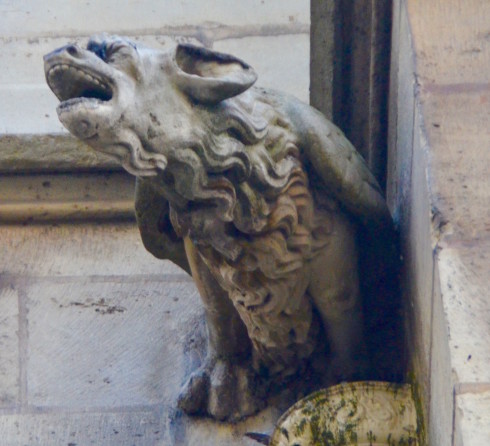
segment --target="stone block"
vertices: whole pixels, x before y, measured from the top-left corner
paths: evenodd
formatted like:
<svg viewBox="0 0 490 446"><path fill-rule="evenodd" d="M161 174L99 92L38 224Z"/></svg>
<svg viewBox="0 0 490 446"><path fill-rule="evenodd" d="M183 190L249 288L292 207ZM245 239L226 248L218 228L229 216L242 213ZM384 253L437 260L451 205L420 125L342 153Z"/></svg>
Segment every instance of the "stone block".
<svg viewBox="0 0 490 446"><path fill-rule="evenodd" d="M490 236L490 187L488 176L490 169L489 143L490 139L490 91L488 84L482 87L469 84L465 87L429 85L423 87L424 91L421 110L425 119L425 130L431 149L431 155L429 175L434 211L437 215L433 229L442 246L463 241L467 243L488 240ZM486 71L490 70L490 63Z"/></svg>
<svg viewBox="0 0 490 446"><path fill-rule="evenodd" d="M133 412L109 413L102 412L84 413L61 413L0 415L0 430L2 434L1 444L12 446L40 446L44 445L55 446L127 446L170 445L165 442L166 427L159 411L141 410Z"/></svg>
<svg viewBox="0 0 490 446"><path fill-rule="evenodd" d="M20 361L19 355L21 348L25 348L25 339L22 339L24 334L19 325L20 318L19 313L19 290L10 282L2 278L0 273L0 409L16 407L20 402Z"/></svg>
<svg viewBox="0 0 490 446"><path fill-rule="evenodd" d="M411 29L417 54L417 73L421 82L429 84L434 83L439 87L451 86L458 88L480 83L488 85L488 66L490 59L490 46L488 42L488 23L490 16L490 3L486 0L470 0L449 2L445 0L432 0L428 1L406 0Z"/></svg>
<svg viewBox="0 0 490 446"><path fill-rule="evenodd" d="M34 0L27 0L20 3L14 0L5 0L0 4L0 36L10 38L20 36L36 37L43 36L74 36L91 34L103 30L114 33L127 34L135 30L160 30L170 27L204 24L208 22L226 24L231 26L262 25L273 23L309 23L309 0L253 0L245 2L241 0L216 0L211 3L194 0L168 0L157 2L150 0L138 0L122 5L116 0L107 0L102 3L96 2L77 3L72 1L52 0L47 3L41 3Z"/></svg>
<svg viewBox="0 0 490 446"><path fill-rule="evenodd" d="M456 408L455 415L454 442L454 446L487 446L490 441L490 383L479 391L476 387L474 393L469 393L457 395L455 399Z"/></svg>
<svg viewBox="0 0 490 446"><path fill-rule="evenodd" d="M187 371L184 349L194 342L190 339L201 329L201 307L194 285L188 282L167 281L133 277L126 280L100 277L37 281L31 284L26 290L28 322L27 381L29 407L36 408L56 407L71 410L140 406L160 404L173 404Z"/></svg>
<svg viewBox="0 0 490 446"><path fill-rule="evenodd" d="M0 114L0 134L4 135L13 134L15 135L33 133L63 133L64 129L57 119L56 110L59 100L42 85L37 84L28 86L8 85L0 85L0 100L2 104L2 108Z"/></svg>
<svg viewBox="0 0 490 446"><path fill-rule="evenodd" d="M258 443L243 436L247 432L262 432L271 433L273 423L278 415L277 411L267 410L243 422L232 424L220 423L207 419L192 419L166 407L155 407L117 411L69 412L51 411L40 413L0 415L0 430L2 434L2 444L10 446L83 446L87 445L102 446L256 446Z"/></svg>
<svg viewBox="0 0 490 446"><path fill-rule="evenodd" d="M259 75L256 85L280 90L293 95L306 103L309 103L309 35L305 33L292 35L247 37L239 39L229 39L217 41L213 46L214 50L233 54L251 65Z"/></svg>
<svg viewBox="0 0 490 446"><path fill-rule="evenodd" d="M438 260L440 275L441 292L448 325L448 339L451 356L451 364L455 380L460 383L490 383L490 345L488 341L490 332L490 302L488 298L488 273L490 269L490 241L485 241L463 246L443 248L438 254Z"/></svg>
<svg viewBox="0 0 490 446"><path fill-rule="evenodd" d="M154 275L160 278L177 274L180 280L191 281L190 277L179 268L170 262L157 259L145 250L135 223L113 222L109 224L88 223L84 224L53 224L20 226L0 225L0 244L3 250L3 255L0 259L0 272L7 275L48 276L70 276L87 277L95 275L109 276L113 275L122 276Z"/></svg>

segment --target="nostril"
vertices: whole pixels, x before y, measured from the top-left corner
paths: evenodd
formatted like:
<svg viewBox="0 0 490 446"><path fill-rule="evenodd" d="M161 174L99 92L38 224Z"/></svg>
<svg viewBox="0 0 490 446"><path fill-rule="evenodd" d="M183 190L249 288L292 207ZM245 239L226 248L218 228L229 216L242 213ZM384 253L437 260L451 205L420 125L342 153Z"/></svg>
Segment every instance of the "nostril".
<svg viewBox="0 0 490 446"><path fill-rule="evenodd" d="M76 57L78 56L78 51L75 45L70 45L66 47L66 50L71 56Z"/></svg>

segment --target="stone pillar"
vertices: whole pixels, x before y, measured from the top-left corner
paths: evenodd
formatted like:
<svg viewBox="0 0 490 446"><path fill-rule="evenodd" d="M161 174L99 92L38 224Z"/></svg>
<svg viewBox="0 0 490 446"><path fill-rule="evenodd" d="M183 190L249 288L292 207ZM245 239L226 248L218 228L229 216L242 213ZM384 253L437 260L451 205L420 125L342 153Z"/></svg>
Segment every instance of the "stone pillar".
<svg viewBox="0 0 490 446"><path fill-rule="evenodd" d="M310 102L338 125L362 154L384 189L386 181L387 123L387 102L389 79L391 19L392 2L376 0L311 0L311 54L310 77Z"/></svg>

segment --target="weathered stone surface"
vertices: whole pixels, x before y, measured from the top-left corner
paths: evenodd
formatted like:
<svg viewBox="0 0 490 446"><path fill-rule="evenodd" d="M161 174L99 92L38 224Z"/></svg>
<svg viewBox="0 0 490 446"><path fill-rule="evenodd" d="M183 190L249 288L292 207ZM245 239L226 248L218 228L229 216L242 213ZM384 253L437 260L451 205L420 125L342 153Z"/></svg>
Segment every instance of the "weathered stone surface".
<svg viewBox="0 0 490 446"><path fill-rule="evenodd" d="M387 113L389 70L389 58L391 23L391 5L395 2L362 2L350 0L313 0L311 10L312 43L311 48L311 104L320 110L342 129L366 160L368 165L384 189L386 180L387 136Z"/></svg>
<svg viewBox="0 0 490 446"><path fill-rule="evenodd" d="M467 86L433 84L424 83L422 87L421 112L425 118L427 144L431 147L428 177L433 198L433 208L434 218L433 227L434 235L442 247L466 242L470 243L483 242L490 239L490 188L488 178L490 170L490 112L490 83L483 87L470 82Z"/></svg>
<svg viewBox="0 0 490 446"><path fill-rule="evenodd" d="M58 47L66 44L67 38L61 32L61 38L54 35L35 38L11 36L1 40L2 51L0 55L0 60L4 68L0 73L0 86L5 87L15 85L19 88L24 87L29 88L42 88L49 96L54 106L50 111L54 118L52 122L58 125L57 129L64 130L57 119L54 110L57 104L56 99L45 85L45 77L41 58L54 47ZM140 34L134 32L130 34L135 41L140 41L144 44L162 48L174 44L176 40L192 41L197 43L196 39L188 38L181 36L172 36L161 34ZM70 38L70 42L82 45L86 44L87 38L85 32ZM30 95L30 103L32 103L33 94Z"/></svg>
<svg viewBox="0 0 490 446"><path fill-rule="evenodd" d="M101 219L116 218L129 220L134 219L134 179L125 173L119 172L108 173L41 175L0 175L0 222L20 222L29 223L43 221L73 221L81 219Z"/></svg>
<svg viewBox="0 0 490 446"><path fill-rule="evenodd" d="M99 277L37 281L26 287L28 323L27 396L29 406L37 408L60 407L79 409L87 407L122 407L151 405L164 403L173 404L186 373L184 350L191 337L201 328L202 308L199 304L197 292L192 282L141 278Z"/></svg>
<svg viewBox="0 0 490 446"><path fill-rule="evenodd" d="M490 15L490 3L485 0L454 0L450 2L443 0L433 0L421 2L414 0L406 0L406 5L412 31L413 38L417 53L417 75L423 87L431 85L436 88L478 88L479 83L488 84L488 73L486 69L490 60L490 49L488 33L488 22ZM476 112L473 117L478 120ZM465 119L464 114L460 116Z"/></svg>
<svg viewBox="0 0 490 446"><path fill-rule="evenodd" d="M404 385L375 381L362 381L364 382L344 383L314 392L294 404L279 420L270 441L270 446L284 446L328 444L336 445L347 444L367 445L371 444L391 446L396 444L417 445L417 415L410 385Z"/></svg>
<svg viewBox="0 0 490 446"><path fill-rule="evenodd" d="M448 338L451 354L451 365L455 381L462 383L490 383L490 345L488 341L490 333L490 302L488 298L488 275L490 268L490 241L485 241L466 246L453 246L442 249L437 255L439 267L441 292L444 306L444 313L449 326Z"/></svg>
<svg viewBox="0 0 490 446"><path fill-rule="evenodd" d="M37 446L49 444L51 446L80 446L84 445L105 446L146 446L153 445L158 446L171 445L166 441L167 435L165 421L159 410L142 409L134 412L121 412L109 413L105 412L77 413L62 412L15 415L0 415L0 429L2 433L2 443L11 446Z"/></svg>
<svg viewBox="0 0 490 446"><path fill-rule="evenodd" d="M400 6L401 2L394 2L397 14L396 26L393 31L393 46L392 62L390 88L390 101L389 105L390 115L390 122L388 140L388 152L387 185L386 193L387 201L396 223L400 226L406 225L410 217L410 192L412 177L412 159L413 155L416 81L413 75L414 65L414 56L409 25L404 5Z"/></svg>
<svg viewBox="0 0 490 446"><path fill-rule="evenodd" d="M286 92L307 103L309 99L309 38L308 33L297 35L270 36L258 37L247 37L239 39L230 39L217 41L213 46L215 50L236 55L251 65L259 75L257 85Z"/></svg>
<svg viewBox="0 0 490 446"><path fill-rule="evenodd" d="M160 261L149 254L142 245L139 233L134 223L113 223L109 226L102 224L84 224L80 225L56 224L17 226L0 225L0 242L3 254L0 258L0 271L6 276L72 276L87 277L97 275L107 276L116 275L155 275L159 277L178 274L181 278L188 277L183 271L169 262Z"/></svg>
<svg viewBox="0 0 490 446"><path fill-rule="evenodd" d="M441 291L441 280L436 257L434 266L433 281L432 306L431 341L430 360L424 366L429 368L427 376L421 375L420 380L429 380L421 390L430 393L430 397L421 392L420 396L427 405L426 413L430 422L425 425L426 438L436 445L452 445L454 409L454 372L449 344L450 335L443 297ZM419 369L416 373L422 373Z"/></svg>
<svg viewBox="0 0 490 446"><path fill-rule="evenodd" d="M19 314L19 291L11 282L3 278L0 272L0 408L12 408L19 404L20 400L20 363L20 353L21 349L25 348L25 331L19 326L24 322Z"/></svg>
<svg viewBox="0 0 490 446"><path fill-rule="evenodd" d="M102 154L96 154L88 147L65 133L56 134L10 134L0 135L0 173L23 173L84 171L90 170L109 171L116 171L120 170L115 162ZM44 127L40 131L45 131Z"/></svg>
<svg viewBox="0 0 490 446"><path fill-rule="evenodd" d="M58 226L0 226L3 255L0 259L0 306L3 316L0 322L1 365L0 370L0 428L3 442L9 446L87 444L110 446L129 445L182 445L225 446L254 445L242 436L246 432L271 432L273 424L289 403L278 401L265 411L237 425L215 423L208 419L194 420L175 410L175 400L183 379L203 358L204 329L197 292L189 277L168 262L155 259L145 252L134 224L71 224Z"/></svg>
<svg viewBox="0 0 490 446"><path fill-rule="evenodd" d="M484 446L488 445L490 437L490 385L485 388L474 389L474 393L469 393L457 395L455 399L456 409L455 413L454 446Z"/></svg>
<svg viewBox="0 0 490 446"><path fill-rule="evenodd" d="M408 335L411 366L418 378L419 391L424 395L428 395L430 391L430 361L433 323L432 294L434 271L431 226L431 212L426 174L427 151L420 132L415 130L413 138L413 155L404 155L413 158L409 172L403 172L403 176L410 175L410 179L403 185L411 185L410 192L406 197L399 197L401 210L406 205L410 211L405 210L400 214L404 219L399 221L402 231L403 272L402 287L404 291L405 303L409 325ZM428 411L429 400L424 399L425 407Z"/></svg>
<svg viewBox="0 0 490 446"><path fill-rule="evenodd" d="M26 135L50 132L62 132L63 130L54 120L54 115L53 111L56 107L56 102L48 91L41 86L33 85L19 87L8 85L0 85L0 98L2 105L0 128L2 145L7 146L13 140L4 140L5 135ZM9 151L21 150L21 145L17 144L15 148ZM33 97L37 99L33 104Z"/></svg>
<svg viewBox="0 0 490 446"><path fill-rule="evenodd" d="M47 444L51 446L75 446L79 445L110 446L257 446L256 442L243 436L247 432L270 433L273 420L278 417L277 411L271 410L263 412L245 422L232 425L214 422L208 419L192 420L165 407L151 407L149 408L136 408L130 411L126 408L118 411L85 411L73 412L56 410L45 413L38 413L7 415L0 415L0 427L4 444L11 446L35 446Z"/></svg>
<svg viewBox="0 0 490 446"><path fill-rule="evenodd" d="M309 23L309 2L305 0L254 0L247 2L240 0L216 0L211 5L199 1L171 0L156 2L149 0L137 0L123 6L115 0L110 0L103 3L84 3L83 7L73 2L66 2L62 0L52 0L48 3L40 3L34 0L28 0L19 5L13 0L3 1L0 7L0 36L7 38L22 36L36 37L43 36L72 36L89 35L104 30L111 33L130 34L132 30L146 31L150 30L159 31L168 27L222 23L234 26L278 23L282 24L292 22Z"/></svg>
<svg viewBox="0 0 490 446"><path fill-rule="evenodd" d="M335 40L338 36L339 26L336 26L336 2L333 0L313 0L311 4L310 61L310 104L322 112L328 119L332 119L334 106L334 82L335 76L334 72L335 62L340 42Z"/></svg>

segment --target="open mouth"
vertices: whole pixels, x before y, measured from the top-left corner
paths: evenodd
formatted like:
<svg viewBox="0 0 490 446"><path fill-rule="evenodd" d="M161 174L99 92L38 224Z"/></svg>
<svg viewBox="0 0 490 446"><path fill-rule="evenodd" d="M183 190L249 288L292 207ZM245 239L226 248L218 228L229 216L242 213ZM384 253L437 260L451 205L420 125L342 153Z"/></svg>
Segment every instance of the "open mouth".
<svg viewBox="0 0 490 446"><path fill-rule="evenodd" d="M112 99L113 92L108 82L99 76L80 67L76 67L65 63L60 63L52 65L47 74L47 81L49 86L61 102L59 107L62 109L78 103L85 103L93 105L102 102L106 102Z"/></svg>

